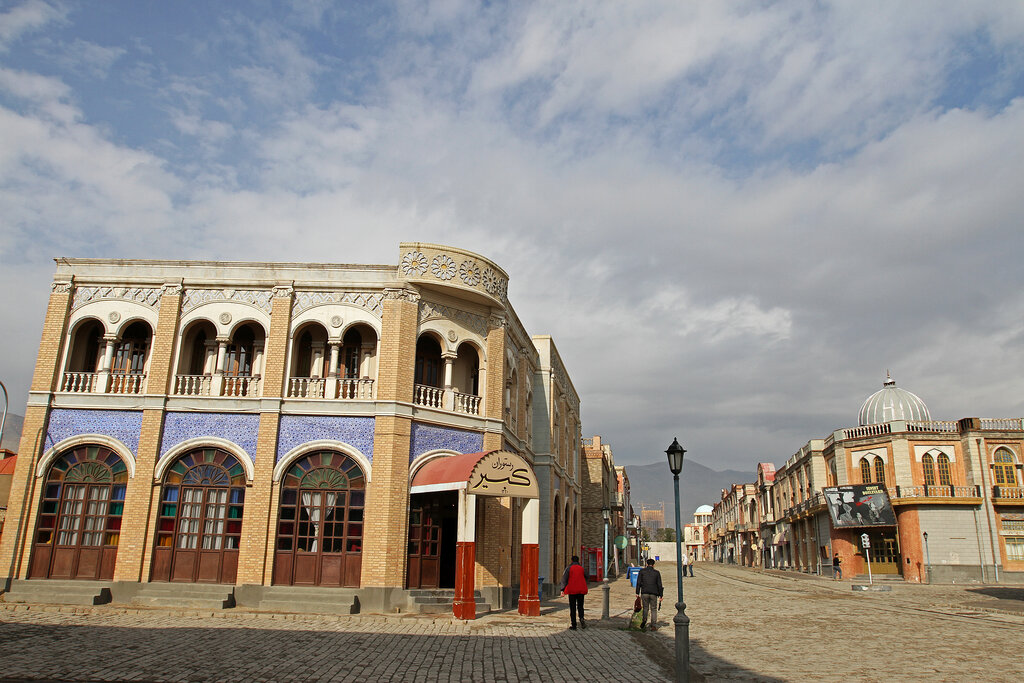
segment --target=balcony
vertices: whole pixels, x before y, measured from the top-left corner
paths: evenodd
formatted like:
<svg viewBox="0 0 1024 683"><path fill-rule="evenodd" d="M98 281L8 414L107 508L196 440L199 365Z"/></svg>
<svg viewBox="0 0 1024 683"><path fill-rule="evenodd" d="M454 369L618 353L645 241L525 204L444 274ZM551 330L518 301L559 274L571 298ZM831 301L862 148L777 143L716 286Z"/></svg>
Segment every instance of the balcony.
<svg viewBox="0 0 1024 683"><path fill-rule="evenodd" d="M262 388L262 377L238 376L179 375L175 377L174 396L194 397L221 396L239 398L252 398L261 396Z"/></svg>
<svg viewBox="0 0 1024 683"><path fill-rule="evenodd" d="M123 394L142 394L145 390L147 374L143 373L73 372L65 372L62 381L60 391L68 393L100 393Z"/></svg>
<svg viewBox="0 0 1024 683"><path fill-rule="evenodd" d="M289 381L287 398L312 399L369 400L374 400L374 379L343 378L292 377Z"/></svg>
<svg viewBox="0 0 1024 683"><path fill-rule="evenodd" d="M981 491L979 486L928 485L921 486L896 486L893 500L903 500L917 498L971 499L980 499Z"/></svg>
<svg viewBox="0 0 1024 683"><path fill-rule="evenodd" d="M480 415L482 400L480 396L464 393L454 389L448 390L438 387L415 384L413 402L417 405L469 415ZM512 417L510 423L514 432L516 425L516 420Z"/></svg>
<svg viewBox="0 0 1024 683"><path fill-rule="evenodd" d="M1024 503L1024 487L1013 487L997 485L993 487L993 498L995 503L1003 503L1020 504Z"/></svg>

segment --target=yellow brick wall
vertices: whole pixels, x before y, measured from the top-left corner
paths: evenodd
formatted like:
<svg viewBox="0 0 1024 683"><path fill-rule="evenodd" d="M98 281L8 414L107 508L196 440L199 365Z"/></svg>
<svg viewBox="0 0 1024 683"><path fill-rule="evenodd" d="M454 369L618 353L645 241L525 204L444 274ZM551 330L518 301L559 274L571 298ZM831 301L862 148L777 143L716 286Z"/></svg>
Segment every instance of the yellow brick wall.
<svg viewBox="0 0 1024 683"><path fill-rule="evenodd" d="M366 517L364 521L361 584L368 587L405 587L409 489L408 483L411 433L411 419L399 416L378 416L375 421L372 479L368 485ZM416 340L418 325L418 304L403 298L387 298L384 303L378 383L378 400L412 401Z"/></svg>
<svg viewBox="0 0 1024 683"><path fill-rule="evenodd" d="M0 576L23 578L28 568L29 553L31 548L31 533L35 525L37 484L34 473L38 461L45 449L44 437L49 408L29 405L24 416L18 461L14 472L4 527L5 532L0 540ZM71 298L71 287L55 285L49 300L31 386L31 391L54 392L61 370L59 365Z"/></svg>
<svg viewBox="0 0 1024 683"><path fill-rule="evenodd" d="M493 419L504 419L505 359L506 331L503 325L489 329L486 341L487 363L486 390L486 416Z"/></svg>
<svg viewBox="0 0 1024 683"><path fill-rule="evenodd" d="M159 500L160 487L154 485L154 473L160 450L164 414L162 409L144 410L137 454L135 476L128 481L114 581L148 581L156 519L155 511ZM178 329L181 295L180 290L165 291L162 297L158 320L152 343L149 374L145 391L151 394L167 394L171 375L171 366Z"/></svg>
<svg viewBox="0 0 1024 683"><path fill-rule="evenodd" d="M280 416L279 412L262 412L260 418L253 482L246 492L239 554L237 584L269 584L272 576L272 560L277 514L274 498L273 471L276 461ZM278 290L272 304L271 324L265 347L263 398L280 398L283 393L291 317L292 299L290 288Z"/></svg>

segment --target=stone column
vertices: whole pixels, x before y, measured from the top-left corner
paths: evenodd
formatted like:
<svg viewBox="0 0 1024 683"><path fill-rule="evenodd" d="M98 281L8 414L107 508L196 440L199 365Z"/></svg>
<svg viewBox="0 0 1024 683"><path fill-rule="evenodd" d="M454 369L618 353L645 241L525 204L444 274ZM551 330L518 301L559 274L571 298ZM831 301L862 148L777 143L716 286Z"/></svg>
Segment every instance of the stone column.
<svg viewBox="0 0 1024 683"><path fill-rule="evenodd" d="M455 360L457 356L451 353L443 353L442 358L444 365L444 372L443 379L444 393L442 407L446 410L454 410L453 373L453 368Z"/></svg>
<svg viewBox="0 0 1024 683"><path fill-rule="evenodd" d="M519 614L527 616L540 616L540 601L537 593L539 576L539 515L540 505L538 499L527 499L522 512L522 556L520 574L520 594L518 606Z"/></svg>
<svg viewBox="0 0 1024 683"><path fill-rule="evenodd" d="M330 348L328 379L325 388L324 397L332 399L339 397L339 364L341 341L332 341L328 343Z"/></svg>
<svg viewBox="0 0 1024 683"><path fill-rule="evenodd" d="M218 346L217 351L216 363L211 383L211 396L222 396L224 387L224 379L226 359L226 350L229 340L225 337L217 337L216 341Z"/></svg>
<svg viewBox="0 0 1024 683"><path fill-rule="evenodd" d="M62 354L68 314L72 295L72 283L69 279L53 283L42 331L42 335L23 423L18 459L12 480L3 534L0 538L0 586L4 585L3 578L24 578L27 572L37 505L37 481L35 471L39 459L46 449L45 436L52 393L56 388L60 373L59 362Z"/></svg>
<svg viewBox="0 0 1024 683"><path fill-rule="evenodd" d="M475 599L475 546L476 496L468 493L462 488L458 493L458 518L457 527L455 595L453 602L453 613L456 618L467 620L475 619L476 614Z"/></svg>
<svg viewBox="0 0 1024 683"><path fill-rule="evenodd" d="M93 389L94 393L108 393L110 386L110 376L113 356L118 340L117 335L104 335L102 339L104 346L103 356Z"/></svg>

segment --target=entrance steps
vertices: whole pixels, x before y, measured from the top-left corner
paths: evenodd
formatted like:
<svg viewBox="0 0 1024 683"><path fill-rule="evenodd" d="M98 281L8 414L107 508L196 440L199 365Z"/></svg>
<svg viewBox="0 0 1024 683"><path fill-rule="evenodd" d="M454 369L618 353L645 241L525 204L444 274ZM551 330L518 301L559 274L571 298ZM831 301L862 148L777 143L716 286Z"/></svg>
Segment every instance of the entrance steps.
<svg viewBox="0 0 1024 683"><path fill-rule="evenodd" d="M334 588L291 586L271 586L266 588L257 606L258 611L321 614L357 614L361 611L358 596L358 588Z"/></svg>
<svg viewBox="0 0 1024 683"><path fill-rule="evenodd" d="M233 586L220 584L175 583L153 582L143 584L137 594L131 598L130 605L142 607L172 607L217 610L234 607Z"/></svg>
<svg viewBox="0 0 1024 683"><path fill-rule="evenodd" d="M408 609L410 613L427 614L453 614L454 589L409 589L408 594ZM480 591L474 591L475 612L478 617L491 611L490 605L484 602Z"/></svg>
<svg viewBox="0 0 1024 683"><path fill-rule="evenodd" d="M111 590L112 582L106 581L40 579L25 580L12 580L11 588L3 597L5 602L12 603L77 605L96 605L109 603L111 599Z"/></svg>

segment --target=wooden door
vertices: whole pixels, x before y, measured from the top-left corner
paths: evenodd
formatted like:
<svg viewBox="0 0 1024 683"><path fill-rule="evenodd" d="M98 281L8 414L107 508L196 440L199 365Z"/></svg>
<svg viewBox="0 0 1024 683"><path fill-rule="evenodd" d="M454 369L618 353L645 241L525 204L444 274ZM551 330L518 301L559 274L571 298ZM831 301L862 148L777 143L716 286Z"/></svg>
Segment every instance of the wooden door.
<svg viewBox="0 0 1024 683"><path fill-rule="evenodd" d="M408 549L408 588L439 588L440 558L442 528L437 499L417 496L413 500L410 512Z"/></svg>
<svg viewBox="0 0 1024 683"><path fill-rule="evenodd" d="M871 563L871 571L876 574L900 574L900 557L898 543L896 537L888 533L872 534L870 539Z"/></svg>

